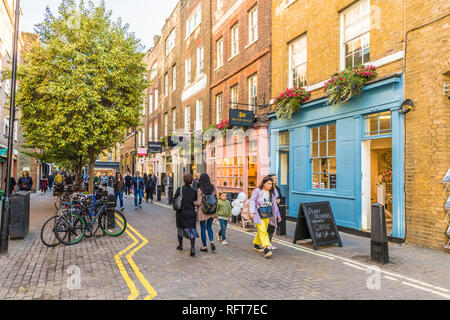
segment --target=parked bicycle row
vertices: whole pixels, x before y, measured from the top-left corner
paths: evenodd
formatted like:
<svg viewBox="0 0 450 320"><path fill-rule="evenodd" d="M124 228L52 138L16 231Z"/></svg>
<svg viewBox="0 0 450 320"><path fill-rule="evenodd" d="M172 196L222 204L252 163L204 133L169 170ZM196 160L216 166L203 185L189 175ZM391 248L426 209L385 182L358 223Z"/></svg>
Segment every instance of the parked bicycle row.
<svg viewBox="0 0 450 320"><path fill-rule="evenodd" d="M56 214L45 222L41 230L41 239L45 246L54 247L61 243L65 245L73 245L81 241L83 237L101 236L106 235L116 237L121 235L125 231L127 224L126 219L121 212L115 209L115 196L100 188L93 196L78 192L72 192L73 188L65 187L55 200ZM101 234L98 233L101 229Z"/></svg>

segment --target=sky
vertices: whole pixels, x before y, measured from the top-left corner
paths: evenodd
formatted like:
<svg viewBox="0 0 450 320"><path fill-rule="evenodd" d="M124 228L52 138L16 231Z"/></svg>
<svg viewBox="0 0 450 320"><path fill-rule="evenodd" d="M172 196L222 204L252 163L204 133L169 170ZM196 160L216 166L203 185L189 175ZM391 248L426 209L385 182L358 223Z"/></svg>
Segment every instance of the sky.
<svg viewBox="0 0 450 320"><path fill-rule="evenodd" d="M120 16L124 24L129 22L131 31L135 33L137 38L141 39L141 43L144 45L146 50L153 46L153 38L156 34L160 35L165 22L176 6L178 0L105 0L107 9L112 10L112 18L114 21ZM22 27L22 31L29 32L34 32L34 25L43 21L44 19L46 7L49 6L53 14L57 14L57 9L62 0L21 0L21 4L23 15L21 23ZM94 4L98 4L101 0L94 0Z"/></svg>

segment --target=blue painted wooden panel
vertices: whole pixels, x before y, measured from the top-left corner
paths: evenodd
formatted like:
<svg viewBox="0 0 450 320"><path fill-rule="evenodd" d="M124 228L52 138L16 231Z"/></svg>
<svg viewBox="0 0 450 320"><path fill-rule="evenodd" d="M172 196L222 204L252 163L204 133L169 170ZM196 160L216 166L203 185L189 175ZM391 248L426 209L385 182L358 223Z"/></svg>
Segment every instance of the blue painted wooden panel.
<svg viewBox="0 0 450 320"><path fill-rule="evenodd" d="M355 120L352 118L347 118L336 121L336 132L337 138L336 147L337 183L337 188L336 193L344 195L355 195L355 157L356 159L354 143L355 138L354 135L354 124Z"/></svg>

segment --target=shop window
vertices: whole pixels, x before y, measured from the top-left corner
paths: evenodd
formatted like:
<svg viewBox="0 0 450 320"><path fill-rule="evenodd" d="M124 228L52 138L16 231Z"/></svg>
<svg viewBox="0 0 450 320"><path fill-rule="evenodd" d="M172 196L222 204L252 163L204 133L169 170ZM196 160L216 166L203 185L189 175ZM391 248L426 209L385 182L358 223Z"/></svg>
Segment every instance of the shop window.
<svg viewBox="0 0 450 320"><path fill-rule="evenodd" d="M323 126L311 128L311 152L312 174L312 189L336 189L336 124L331 124Z"/></svg>
<svg viewBox="0 0 450 320"><path fill-rule="evenodd" d="M244 185L244 157L229 157L231 158L218 159L216 162L216 181L218 187L223 187L235 189L242 189Z"/></svg>
<svg viewBox="0 0 450 320"><path fill-rule="evenodd" d="M303 87L307 85L306 75L307 65L307 37L308 36L304 35L289 43L289 87Z"/></svg>
<svg viewBox="0 0 450 320"><path fill-rule="evenodd" d="M367 137L391 134L391 114L390 110L385 112L377 113L368 115L364 117L365 126L364 127L364 136Z"/></svg>

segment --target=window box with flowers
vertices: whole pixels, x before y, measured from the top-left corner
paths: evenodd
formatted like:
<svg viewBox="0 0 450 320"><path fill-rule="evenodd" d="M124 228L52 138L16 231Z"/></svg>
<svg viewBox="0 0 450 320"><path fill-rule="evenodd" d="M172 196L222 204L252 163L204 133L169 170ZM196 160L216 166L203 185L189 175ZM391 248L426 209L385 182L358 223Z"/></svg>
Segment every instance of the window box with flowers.
<svg viewBox="0 0 450 320"><path fill-rule="evenodd" d="M294 113L300 110L301 105L311 97L311 93L306 90L302 88L295 87L293 88L289 88L284 92L279 95L275 100L276 108L275 112L278 119L290 119Z"/></svg>
<svg viewBox="0 0 450 320"><path fill-rule="evenodd" d="M330 80L324 84L324 92L328 94L328 104L332 104L334 108L349 101L353 97L358 96L362 91L367 82L374 79L377 75L375 67L371 65L365 66L350 67L340 72L333 74Z"/></svg>

